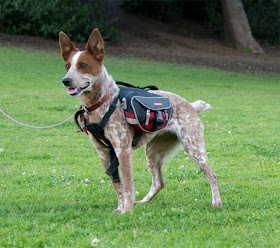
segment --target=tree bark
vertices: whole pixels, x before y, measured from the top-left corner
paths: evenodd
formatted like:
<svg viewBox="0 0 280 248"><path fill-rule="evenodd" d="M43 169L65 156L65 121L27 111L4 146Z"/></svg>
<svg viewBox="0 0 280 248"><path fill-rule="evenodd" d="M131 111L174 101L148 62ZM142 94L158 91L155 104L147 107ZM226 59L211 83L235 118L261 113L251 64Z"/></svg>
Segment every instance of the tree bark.
<svg viewBox="0 0 280 248"><path fill-rule="evenodd" d="M255 39L252 35L251 29L249 24L247 18L242 1L243 0L221 0L222 6L224 24L225 36L225 40L226 44L236 49L244 50L245 49L250 49L253 53L264 54L263 50Z"/></svg>

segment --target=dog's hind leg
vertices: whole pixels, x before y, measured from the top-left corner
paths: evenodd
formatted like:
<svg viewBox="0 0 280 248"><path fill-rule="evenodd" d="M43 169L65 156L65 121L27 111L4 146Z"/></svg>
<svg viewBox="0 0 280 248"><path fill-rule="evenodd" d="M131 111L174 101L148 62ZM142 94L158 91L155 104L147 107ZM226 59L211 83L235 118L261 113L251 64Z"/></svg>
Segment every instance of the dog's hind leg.
<svg viewBox="0 0 280 248"><path fill-rule="evenodd" d="M199 119L196 121L194 120L191 127L181 127L181 141L185 149L188 154L194 161L205 175L210 183L212 194L212 207L221 207L222 203L219 191L218 185L218 181L217 177L210 167L207 156L205 145L203 139L203 125Z"/></svg>
<svg viewBox="0 0 280 248"><path fill-rule="evenodd" d="M148 194L140 201L136 201L136 203L146 203L150 201L164 186L164 180L162 172L162 167L165 159L167 155L168 155L176 148L179 143L178 139L176 135L169 132L165 132L158 135L149 142L146 146L146 156L149 169L152 175L152 185L150 190Z"/></svg>

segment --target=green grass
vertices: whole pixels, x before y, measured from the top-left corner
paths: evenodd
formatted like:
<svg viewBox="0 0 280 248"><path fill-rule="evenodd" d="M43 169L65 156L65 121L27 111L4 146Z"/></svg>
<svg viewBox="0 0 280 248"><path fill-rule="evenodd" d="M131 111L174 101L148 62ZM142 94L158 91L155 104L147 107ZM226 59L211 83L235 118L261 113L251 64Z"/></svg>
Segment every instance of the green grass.
<svg viewBox="0 0 280 248"><path fill-rule="evenodd" d="M161 89L174 92L191 101L201 99L211 104L213 109L200 115L205 127L205 138L211 166L218 176L221 194L224 205L221 209L212 209L210 187L205 177L191 160L186 158L186 153L182 149L164 165L164 173L166 186L148 205L136 205L133 212L123 216L110 213L117 205L117 198L109 179L105 174L98 156L87 136L78 132L72 121L56 128L40 130L21 127L0 115L0 247L91 247L91 241L95 238L100 239L97 247L279 247L280 239L280 196L280 138L279 120L280 112L280 77L276 75L222 72L217 70L153 62L132 58L119 58L106 56L105 63L107 70L116 79L139 85L155 84ZM50 125L66 119L76 111L79 105L79 99L68 97L61 80L65 73L64 66L59 54L0 47L0 108L19 121L33 125ZM148 192L151 182L151 176L147 169L143 149L138 149L134 155L135 190L139 192L136 199L140 199Z"/></svg>

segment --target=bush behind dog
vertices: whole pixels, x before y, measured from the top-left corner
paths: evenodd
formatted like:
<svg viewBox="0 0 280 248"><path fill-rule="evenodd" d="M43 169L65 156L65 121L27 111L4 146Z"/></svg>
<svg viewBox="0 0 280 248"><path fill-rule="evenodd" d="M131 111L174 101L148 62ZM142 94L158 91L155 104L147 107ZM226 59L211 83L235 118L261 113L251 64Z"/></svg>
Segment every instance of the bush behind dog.
<svg viewBox="0 0 280 248"><path fill-rule="evenodd" d="M86 0L82 1L78 0L43 0L39 1L27 0L16 0L12 1L0 0L0 26L1 32L18 35L25 35L40 36L49 39L57 39L58 33L62 30L68 34L76 41L85 41L85 40L94 27L98 27L102 33L106 34L105 40L113 40L117 38L118 34L117 30L111 25L116 22L116 18L110 16L111 11L107 11L108 5L101 0Z"/></svg>

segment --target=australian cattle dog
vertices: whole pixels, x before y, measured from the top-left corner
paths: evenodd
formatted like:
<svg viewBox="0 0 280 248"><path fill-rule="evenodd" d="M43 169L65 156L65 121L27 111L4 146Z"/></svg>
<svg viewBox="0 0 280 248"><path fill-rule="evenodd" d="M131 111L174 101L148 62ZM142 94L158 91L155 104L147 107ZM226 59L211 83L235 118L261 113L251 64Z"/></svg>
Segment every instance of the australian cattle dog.
<svg viewBox="0 0 280 248"><path fill-rule="evenodd" d="M132 211L135 203L148 203L164 186L164 182L162 170L163 163L168 155L173 151L177 144L181 144L189 156L197 165L205 175L209 181L212 192L212 207L221 207L222 203L219 191L217 177L210 167L203 138L203 125L197 114L212 107L201 100L191 103L175 94L166 91L154 90L155 91L148 91L167 98L171 100L173 112L169 124L164 130L157 132L143 132L142 136L136 147L131 146L135 134L135 130L123 117L120 100L116 103L116 109L112 114L104 128L104 133L106 137L111 143L119 162L119 166L121 173L121 178L119 182L115 182L111 176L112 182L118 197L118 206L115 212L119 212L123 214L127 211ZM119 88L114 80L107 72L103 64L104 52L104 43L101 35L98 29L94 29L88 40L84 51L79 51L73 44L64 32L60 32L59 37L59 42L61 50L61 55L65 63L67 73L62 81L64 85L68 90L68 94L72 96L79 96L82 104L85 108L90 110L85 112L85 118L88 122L97 123L102 119L113 101L119 95ZM133 150L145 145L145 150L148 167L152 175L152 184L149 192L141 201L135 201L133 170ZM110 167L110 151L94 138L92 134L88 134L97 151L106 170Z"/></svg>

